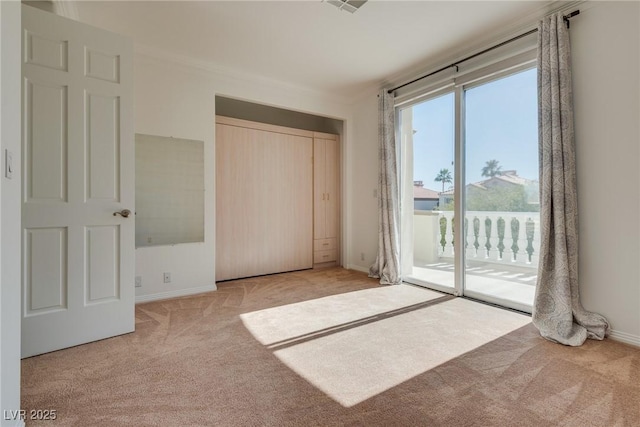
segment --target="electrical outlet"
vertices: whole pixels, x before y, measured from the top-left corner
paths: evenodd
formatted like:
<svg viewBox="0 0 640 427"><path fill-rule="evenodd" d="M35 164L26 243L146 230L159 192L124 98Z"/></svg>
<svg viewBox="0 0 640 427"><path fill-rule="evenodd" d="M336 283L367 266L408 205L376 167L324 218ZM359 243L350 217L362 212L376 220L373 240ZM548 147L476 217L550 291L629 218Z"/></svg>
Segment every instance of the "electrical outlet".
<svg viewBox="0 0 640 427"><path fill-rule="evenodd" d="M164 283L171 283L171 273L169 272L165 272L163 277Z"/></svg>
<svg viewBox="0 0 640 427"><path fill-rule="evenodd" d="M365 254L366 253L362 252L360 257L361 261L364 261L365 259Z"/></svg>
<svg viewBox="0 0 640 427"><path fill-rule="evenodd" d="M142 287L142 277L140 276L135 276L135 287Z"/></svg>

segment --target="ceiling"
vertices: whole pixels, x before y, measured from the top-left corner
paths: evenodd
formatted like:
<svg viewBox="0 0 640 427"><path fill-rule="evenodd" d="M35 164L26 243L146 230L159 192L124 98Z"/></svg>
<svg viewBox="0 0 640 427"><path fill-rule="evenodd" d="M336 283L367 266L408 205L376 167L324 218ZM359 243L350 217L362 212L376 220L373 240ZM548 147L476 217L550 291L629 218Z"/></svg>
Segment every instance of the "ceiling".
<svg viewBox="0 0 640 427"><path fill-rule="evenodd" d="M83 1L75 3L79 19L89 24L129 36L137 44L193 58L227 70L251 74L311 89L345 99L352 99L380 84L384 80L396 78L431 59L465 51L528 16L539 14L550 1L369 1L353 14L339 10L335 7L319 0L293 1Z"/></svg>

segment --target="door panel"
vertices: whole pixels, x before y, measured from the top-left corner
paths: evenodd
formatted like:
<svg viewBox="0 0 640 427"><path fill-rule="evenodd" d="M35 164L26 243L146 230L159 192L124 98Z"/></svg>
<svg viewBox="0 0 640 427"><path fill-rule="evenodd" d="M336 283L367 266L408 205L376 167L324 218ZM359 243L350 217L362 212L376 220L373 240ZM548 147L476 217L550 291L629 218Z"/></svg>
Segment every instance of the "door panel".
<svg viewBox="0 0 640 427"><path fill-rule="evenodd" d="M119 298L119 254L120 250L119 237L119 226L108 226L86 227L86 233L87 255L87 277L86 282L87 290L85 294L87 304L92 303L103 302Z"/></svg>
<svg viewBox="0 0 640 427"><path fill-rule="evenodd" d="M67 71L68 64L67 57L67 41L53 38L48 38L39 34L35 34L27 30L25 38L26 63L38 65L56 70Z"/></svg>
<svg viewBox="0 0 640 427"><path fill-rule="evenodd" d="M132 117L132 45L126 38L23 5L24 52L23 71L23 148L24 152L23 183L23 295L22 356L26 357L134 331L134 218L125 219L113 213L125 209L134 210L134 151Z"/></svg>
<svg viewBox="0 0 640 427"><path fill-rule="evenodd" d="M91 77L97 79L115 83L120 83L120 56L106 53L91 49L87 49L85 59L86 64L85 67L87 77Z"/></svg>
<svg viewBox="0 0 640 427"><path fill-rule="evenodd" d="M465 168L466 184L464 217L470 225L466 233L469 247L465 252L465 295L526 312L532 312L537 276L539 245L539 201L537 70L534 68L483 82L465 90Z"/></svg>
<svg viewBox="0 0 640 427"><path fill-rule="evenodd" d="M43 229L28 230L25 245L25 279L27 300L26 305L26 316L67 308L67 268L66 255L67 243L66 228L41 228Z"/></svg>
<svg viewBox="0 0 640 427"><path fill-rule="evenodd" d="M313 264L312 185L313 174L312 163L313 143L312 138L216 123L216 281L310 268Z"/></svg>
<svg viewBox="0 0 640 427"><path fill-rule="evenodd" d="M87 196L87 201L119 201L119 161L120 143L119 120L120 116L119 109L119 96L104 96L87 93L85 105L86 128L86 142L87 158L86 162Z"/></svg>
<svg viewBox="0 0 640 427"><path fill-rule="evenodd" d="M326 162L326 145L324 139L314 138L313 147L314 145L314 239L326 238L326 210L325 206L326 196L326 176L325 172Z"/></svg>
<svg viewBox="0 0 640 427"><path fill-rule="evenodd" d="M330 238L337 238L338 234L339 206L339 191L338 180L339 172L338 168L339 162L339 158L338 141L334 140L325 140L325 177L327 196L326 204L325 221L326 224L325 237Z"/></svg>
<svg viewBox="0 0 640 427"><path fill-rule="evenodd" d="M455 292L455 263L453 221L454 150L455 144L454 126L455 120L455 97L453 91L437 94L415 105L400 110L400 124L403 155L402 166L404 179L414 182L403 182L403 275L408 282L429 287L441 291L451 293Z"/></svg>
<svg viewBox="0 0 640 427"><path fill-rule="evenodd" d="M28 191L27 196L30 201L42 200L53 201L66 201L66 161L67 139L66 125L67 105L67 87L58 85L46 84L26 80L25 85L26 106L31 109L26 114L25 132L26 152L29 171L42 171L37 174L30 173L26 176L25 185Z"/></svg>

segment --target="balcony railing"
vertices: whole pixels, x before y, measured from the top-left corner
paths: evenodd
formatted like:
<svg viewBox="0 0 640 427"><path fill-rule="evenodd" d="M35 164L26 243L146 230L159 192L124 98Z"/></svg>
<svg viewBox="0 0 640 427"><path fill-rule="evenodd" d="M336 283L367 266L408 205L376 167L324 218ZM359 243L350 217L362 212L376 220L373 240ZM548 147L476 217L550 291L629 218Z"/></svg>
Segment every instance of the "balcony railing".
<svg viewBox="0 0 640 427"><path fill-rule="evenodd" d="M540 239L539 212L498 212L470 211L465 214L464 226L464 245L466 259L492 263L515 265L533 268L537 267ZM454 242L458 235L454 227L454 213L450 211L425 211L415 210L414 215L414 262L426 263L435 262L443 258L452 258L454 254Z"/></svg>

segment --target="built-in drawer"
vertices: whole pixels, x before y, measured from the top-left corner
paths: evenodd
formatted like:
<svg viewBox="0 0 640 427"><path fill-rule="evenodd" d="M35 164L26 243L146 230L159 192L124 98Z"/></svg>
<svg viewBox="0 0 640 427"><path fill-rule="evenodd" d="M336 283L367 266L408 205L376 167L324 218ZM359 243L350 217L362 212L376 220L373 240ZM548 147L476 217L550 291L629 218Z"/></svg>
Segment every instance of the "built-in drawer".
<svg viewBox="0 0 640 427"><path fill-rule="evenodd" d="M314 254L314 263L319 264L317 263L333 262L337 261L337 251L338 250L334 249L333 250L329 250L315 251Z"/></svg>
<svg viewBox="0 0 640 427"><path fill-rule="evenodd" d="M323 251L337 249L337 239L335 238L329 238L325 239L315 239L314 242L314 251Z"/></svg>

